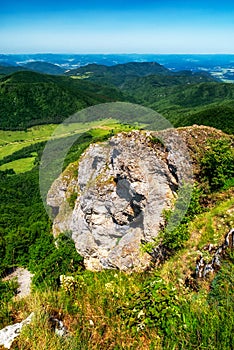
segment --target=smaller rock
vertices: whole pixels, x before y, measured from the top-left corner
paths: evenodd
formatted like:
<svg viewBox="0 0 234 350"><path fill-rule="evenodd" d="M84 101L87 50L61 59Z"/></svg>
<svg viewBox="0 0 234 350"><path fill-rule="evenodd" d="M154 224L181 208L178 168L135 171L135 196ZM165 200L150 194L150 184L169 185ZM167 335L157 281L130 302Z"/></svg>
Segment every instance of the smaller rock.
<svg viewBox="0 0 234 350"><path fill-rule="evenodd" d="M24 325L30 324L34 315L34 313L31 313L26 319L19 323L15 323L17 324L7 326L1 330L0 331L0 345L3 345L6 349L10 349L13 342L15 338L19 336L22 329Z"/></svg>
<svg viewBox="0 0 234 350"><path fill-rule="evenodd" d="M217 248L210 244L209 245L204 247L203 249L208 251L211 252L215 251L212 258L211 262L207 263L205 261L201 254L197 260L195 274L196 278L204 278L210 273L212 273L218 270L221 266L221 259L224 254L226 249L229 247L230 249L233 248L234 244L234 229L232 229L226 234L225 239L223 244Z"/></svg>
<svg viewBox="0 0 234 350"><path fill-rule="evenodd" d="M32 279L33 275L31 272L24 268L18 267L14 270L14 271L3 279L3 281L7 281L16 278L19 285L19 286L17 289L17 296L18 298L22 298L27 296L30 294L31 284Z"/></svg>
<svg viewBox="0 0 234 350"><path fill-rule="evenodd" d="M67 329L64 325L63 322L56 318L51 317L50 320L50 322L55 333L57 335L60 337L64 337L68 335L68 333Z"/></svg>

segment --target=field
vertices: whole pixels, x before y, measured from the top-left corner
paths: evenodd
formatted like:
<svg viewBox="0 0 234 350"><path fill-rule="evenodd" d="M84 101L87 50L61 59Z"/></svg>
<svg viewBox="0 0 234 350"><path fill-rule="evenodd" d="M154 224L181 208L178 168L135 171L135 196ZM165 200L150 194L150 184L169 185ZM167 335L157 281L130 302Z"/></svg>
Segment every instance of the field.
<svg viewBox="0 0 234 350"><path fill-rule="evenodd" d="M2 160L4 164L0 165L0 170L13 169L17 173L23 172L31 170L34 164L34 160L37 154L33 154L29 157L15 160L10 162L4 162L4 158L24 148L34 144L49 140L53 133L57 130L60 130L54 138L61 138L68 137L75 134L79 135L91 130L96 137L99 135L102 136L106 133L109 133L112 129L114 133L120 131L129 130L130 126L128 125L120 124L116 119L104 119L91 122L83 123L60 124L58 129L58 125L54 124L42 125L30 128L25 131L6 131L0 130L0 161Z"/></svg>

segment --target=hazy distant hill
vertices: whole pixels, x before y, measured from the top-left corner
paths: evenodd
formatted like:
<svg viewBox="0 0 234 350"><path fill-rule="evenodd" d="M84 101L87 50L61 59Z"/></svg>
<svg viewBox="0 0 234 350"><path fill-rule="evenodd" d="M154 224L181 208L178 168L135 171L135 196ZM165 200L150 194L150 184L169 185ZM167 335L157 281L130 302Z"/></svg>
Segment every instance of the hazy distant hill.
<svg viewBox="0 0 234 350"><path fill-rule="evenodd" d="M19 71L23 71L27 70L27 68L19 66L0 66L0 75L8 75Z"/></svg>
<svg viewBox="0 0 234 350"><path fill-rule="evenodd" d="M53 76L31 72L18 72L0 79L0 129L12 129L25 128L33 125L49 123L58 123L64 120L64 118L83 108L96 104L124 99L122 93L114 88L104 87L88 82L73 79L69 77L59 76Z"/></svg>
<svg viewBox="0 0 234 350"><path fill-rule="evenodd" d="M84 74L87 72L92 72L96 74L101 74L105 75L105 73L109 73L115 75L117 74L122 75L130 75L143 76L160 73L161 74L167 74L170 72L168 69L156 62L130 62L123 64L118 64L113 66L109 66L96 64L89 64L85 66L67 72L68 75L77 75Z"/></svg>
<svg viewBox="0 0 234 350"><path fill-rule="evenodd" d="M54 64L42 61L35 61L33 62L29 62L25 64L21 65L24 67L30 70L35 71L41 73L43 73L55 75L59 75L63 74L65 70L59 66Z"/></svg>
<svg viewBox="0 0 234 350"><path fill-rule="evenodd" d="M185 69L195 71L207 70L208 71L216 71L220 68L232 68L233 66L234 54L156 54L55 54L43 53L39 54L33 53L35 54L0 54L0 65L8 64L13 65L21 64L32 61L41 61L48 62L66 67L66 69L72 69L92 63L109 66L131 62L157 62L164 66L173 70L174 71L180 71Z"/></svg>
<svg viewBox="0 0 234 350"><path fill-rule="evenodd" d="M49 63L40 61L36 61L38 62L29 62L25 64L15 66L7 65L0 66L0 75L8 75L18 71L28 71L28 70L46 74L57 75L61 75L63 74L65 70L59 66L54 64Z"/></svg>

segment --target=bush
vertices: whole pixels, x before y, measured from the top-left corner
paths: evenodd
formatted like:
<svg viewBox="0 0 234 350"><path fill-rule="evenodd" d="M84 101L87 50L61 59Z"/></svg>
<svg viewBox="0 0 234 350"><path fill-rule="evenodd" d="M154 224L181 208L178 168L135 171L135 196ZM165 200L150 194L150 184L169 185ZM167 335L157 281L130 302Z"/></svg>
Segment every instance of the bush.
<svg viewBox="0 0 234 350"><path fill-rule="evenodd" d="M189 239L188 223L198 214L201 213L202 209L200 203L201 191L196 184L191 191L190 185L184 185L180 191L179 199L176 203L174 211L168 210L164 211L164 214L166 226L164 230L162 230L157 241L160 240L164 248L169 251L172 252L176 251L184 246L185 242ZM189 197L187 196L191 196L190 201L188 206ZM186 214L184 213L186 209Z"/></svg>
<svg viewBox="0 0 234 350"><path fill-rule="evenodd" d="M201 169L202 179L208 182L211 191L216 191L223 187L226 181L234 177L234 151L232 143L230 139L223 138L218 140L211 139L207 141L208 146L207 150L204 155L201 161Z"/></svg>
<svg viewBox="0 0 234 350"><path fill-rule="evenodd" d="M121 314L130 328L134 328L137 332L143 330L146 326L150 328L156 328L158 333L162 335L173 332L173 328L177 325L181 317L179 310L179 304L176 289L170 284L166 284L164 280L158 276L146 280L137 293L130 295L125 307L121 310Z"/></svg>
<svg viewBox="0 0 234 350"><path fill-rule="evenodd" d="M59 279L60 275L64 275L67 273L72 273L77 271L83 268L83 259L77 252L74 243L68 234L59 234L54 243L52 235L47 235L37 240L30 250L30 270L35 273L33 280L33 284L37 287L43 288L47 287L51 287L56 288L59 284Z"/></svg>

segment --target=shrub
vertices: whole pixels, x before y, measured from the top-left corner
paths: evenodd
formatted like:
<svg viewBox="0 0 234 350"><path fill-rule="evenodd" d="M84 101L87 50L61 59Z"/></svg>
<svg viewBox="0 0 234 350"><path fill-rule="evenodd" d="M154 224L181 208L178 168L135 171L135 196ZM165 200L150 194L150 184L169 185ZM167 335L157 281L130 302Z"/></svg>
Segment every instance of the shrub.
<svg viewBox="0 0 234 350"><path fill-rule="evenodd" d="M68 199L69 207L70 205L71 209L74 209L76 200L78 195L77 192L73 192Z"/></svg>
<svg viewBox="0 0 234 350"><path fill-rule="evenodd" d="M60 275L64 275L67 273L72 273L83 268L83 259L77 252L74 243L67 233L60 234L55 241L56 247L51 237L47 237L46 241L43 237L35 243L35 245L31 249L30 271L35 272L35 274L33 278L33 282L36 287L41 287L43 288L47 286L56 288L59 283L59 279Z"/></svg>
<svg viewBox="0 0 234 350"><path fill-rule="evenodd" d="M208 146L207 150L204 155L201 161L201 171L202 179L208 182L211 191L215 191L223 187L226 181L234 177L234 149L232 143L230 139L223 138L218 140L211 139L207 141Z"/></svg>
<svg viewBox="0 0 234 350"><path fill-rule="evenodd" d="M200 200L201 192L197 185L194 185L193 189L189 188L190 185L184 185L181 189L179 199L176 203L174 210L168 210L164 211L164 215L166 226L164 230L162 230L157 239L157 242L161 242L164 248L169 251L173 252L183 247L185 243L189 238L188 224L197 214L201 213L202 209L199 200ZM190 201L188 206L189 197L187 196L191 196ZM186 214L184 213L186 209Z"/></svg>
<svg viewBox="0 0 234 350"><path fill-rule="evenodd" d="M157 328L158 334L165 334L173 332L173 329L181 318L181 314L179 312L179 304L176 289L170 284L166 284L164 280L158 276L146 280L137 293L130 295L125 307L121 310L121 314L129 327L133 328L137 331L143 330L146 326L150 328Z"/></svg>

